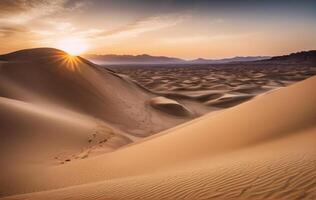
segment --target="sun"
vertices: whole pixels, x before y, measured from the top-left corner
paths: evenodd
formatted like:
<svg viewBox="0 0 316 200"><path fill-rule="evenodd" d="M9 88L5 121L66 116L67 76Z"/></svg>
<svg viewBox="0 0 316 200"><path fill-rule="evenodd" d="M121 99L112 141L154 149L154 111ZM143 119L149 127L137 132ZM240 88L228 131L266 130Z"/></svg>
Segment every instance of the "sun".
<svg viewBox="0 0 316 200"><path fill-rule="evenodd" d="M84 39L74 37L70 37L68 38L64 38L58 41L57 44L57 48L58 48L64 51L73 56L77 56L84 53L87 49L88 48L87 44Z"/></svg>

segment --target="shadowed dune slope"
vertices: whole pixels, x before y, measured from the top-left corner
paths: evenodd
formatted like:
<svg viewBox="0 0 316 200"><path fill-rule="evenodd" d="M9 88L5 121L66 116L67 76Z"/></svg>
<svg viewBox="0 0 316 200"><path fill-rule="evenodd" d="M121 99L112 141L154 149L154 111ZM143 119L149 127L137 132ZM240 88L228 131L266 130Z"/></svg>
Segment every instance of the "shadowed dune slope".
<svg viewBox="0 0 316 200"><path fill-rule="evenodd" d="M141 142L104 155L74 162L65 165L55 166L41 173L33 174L33 178L25 183L24 191L36 191L73 186L67 188L12 197L7 199L148 199L275 199L312 199L316 197L315 169L316 157L316 98L314 94L316 83L316 76L283 89L277 90L240 105L221 112L216 115L207 115L167 131ZM73 185L86 184L78 186Z"/></svg>
<svg viewBox="0 0 316 200"><path fill-rule="evenodd" d="M63 107L63 108L99 119L103 120L124 131L139 136L146 136L152 134L189 119L176 118L170 115L159 112L147 105L146 101L155 95L140 88L126 79L111 71L93 64L79 57L72 57L57 49L43 48L18 51L5 55L0 56L0 92L0 96L4 97L29 102L38 105Z"/></svg>

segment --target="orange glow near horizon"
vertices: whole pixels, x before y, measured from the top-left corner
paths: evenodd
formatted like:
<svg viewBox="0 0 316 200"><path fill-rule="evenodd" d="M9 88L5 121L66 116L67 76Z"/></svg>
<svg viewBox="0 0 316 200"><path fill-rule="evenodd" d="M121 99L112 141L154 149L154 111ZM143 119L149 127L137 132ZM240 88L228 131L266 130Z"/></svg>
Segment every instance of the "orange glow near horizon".
<svg viewBox="0 0 316 200"><path fill-rule="evenodd" d="M74 56L86 54L125 54L133 55L148 54L158 56L166 56L187 59L205 58L214 59L242 56L272 56L283 55L299 51L316 49L316 25L315 21L316 15L316 2L311 0L293 1L234 1L230 0L216 1L149 1L143 0L127 1L114 1L84 0L72 1L68 0L50 1L25 1L12 0L8 1L0 1L0 44L5 44L0 47L0 54L10 53L16 50L43 47L51 47L61 49Z"/></svg>

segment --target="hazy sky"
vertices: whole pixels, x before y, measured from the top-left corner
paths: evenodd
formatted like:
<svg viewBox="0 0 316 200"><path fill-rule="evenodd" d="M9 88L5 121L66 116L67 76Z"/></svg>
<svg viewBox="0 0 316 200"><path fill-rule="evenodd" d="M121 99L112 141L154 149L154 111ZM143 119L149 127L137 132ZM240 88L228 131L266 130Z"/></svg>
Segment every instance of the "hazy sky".
<svg viewBox="0 0 316 200"><path fill-rule="evenodd" d="M110 54L144 54L174 56L188 59L197 57L216 58L228 57L240 55L277 55L304 50L316 49L316 1L300 0L294 1L246 0L222 1L203 0L199 1L181 0L167 0L163 1L153 0L52 0L0 0L0 54L20 49L36 47L57 47L59 42L67 38L76 38L88 45L87 53Z"/></svg>

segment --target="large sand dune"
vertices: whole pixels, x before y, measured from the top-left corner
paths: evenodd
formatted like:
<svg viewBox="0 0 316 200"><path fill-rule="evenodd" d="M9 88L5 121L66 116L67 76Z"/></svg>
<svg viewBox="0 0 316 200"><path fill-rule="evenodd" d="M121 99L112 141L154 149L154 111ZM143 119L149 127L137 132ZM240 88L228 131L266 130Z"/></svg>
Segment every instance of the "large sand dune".
<svg viewBox="0 0 316 200"><path fill-rule="evenodd" d="M45 104L45 106L58 106L100 119L108 122L114 126L134 135L145 136L162 130L184 121L183 119L175 118L169 115L165 115L149 107L146 102L154 95L121 77L109 70L94 65L83 59L69 56L63 52L55 49L41 49L23 50L2 56L1 59L7 62L1 62L0 87L0 95L4 97L21 100L37 104Z"/></svg>

